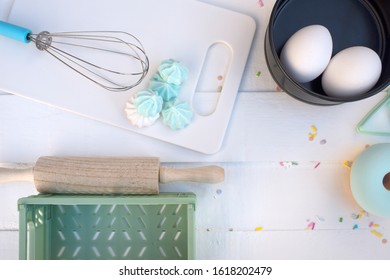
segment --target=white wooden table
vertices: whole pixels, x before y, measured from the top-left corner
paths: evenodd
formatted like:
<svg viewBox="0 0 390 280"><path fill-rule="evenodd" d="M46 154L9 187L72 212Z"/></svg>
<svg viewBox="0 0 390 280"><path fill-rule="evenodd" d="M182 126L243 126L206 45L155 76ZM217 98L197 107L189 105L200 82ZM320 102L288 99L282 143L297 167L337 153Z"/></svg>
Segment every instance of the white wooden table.
<svg viewBox="0 0 390 280"><path fill-rule="evenodd" d="M356 125L370 109L384 97L385 92L363 101L329 107L312 106L295 100L283 92L278 91L267 69L263 52L264 31L275 0L204 0L251 16L257 21L257 33L222 149L214 155L205 155L133 133L125 131L5 93L0 94L0 162L33 162L39 157L45 155L108 156L159 156L166 165L182 167L206 163L215 163L225 168L226 182L215 185L177 184L163 186L164 191L189 191L197 194L196 221L196 258L201 259L390 259L390 224L390 220L366 214L357 219L356 215L361 213L361 209L352 198L349 186L349 168L344 165L344 161L352 161L368 145L381 142L390 142L389 138L363 135L356 132ZM4 184L0 186L0 259L18 259L18 222L17 199L36 193L33 184ZM0 0L0 17L6 19L13 0ZM308 135L312 130L311 125L317 128L317 137L310 141ZM371 233L371 223L378 225L374 228L384 236L378 237Z"/></svg>

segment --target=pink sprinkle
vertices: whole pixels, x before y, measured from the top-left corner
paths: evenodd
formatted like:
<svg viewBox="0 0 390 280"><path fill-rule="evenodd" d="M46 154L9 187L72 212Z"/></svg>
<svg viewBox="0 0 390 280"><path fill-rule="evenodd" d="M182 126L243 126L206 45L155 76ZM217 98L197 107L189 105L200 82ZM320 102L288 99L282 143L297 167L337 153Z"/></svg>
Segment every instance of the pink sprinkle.
<svg viewBox="0 0 390 280"><path fill-rule="evenodd" d="M262 6L263 8L264 4L262 0L258 0L258 3L261 8Z"/></svg>
<svg viewBox="0 0 390 280"><path fill-rule="evenodd" d="M312 222L308 224L308 228L311 228L311 230L314 230L315 224L316 223Z"/></svg>
<svg viewBox="0 0 390 280"><path fill-rule="evenodd" d="M314 169L318 168L321 163L319 161L315 166L314 168L316 168Z"/></svg>
<svg viewBox="0 0 390 280"><path fill-rule="evenodd" d="M371 227L375 224L373 222L370 222L369 227Z"/></svg>

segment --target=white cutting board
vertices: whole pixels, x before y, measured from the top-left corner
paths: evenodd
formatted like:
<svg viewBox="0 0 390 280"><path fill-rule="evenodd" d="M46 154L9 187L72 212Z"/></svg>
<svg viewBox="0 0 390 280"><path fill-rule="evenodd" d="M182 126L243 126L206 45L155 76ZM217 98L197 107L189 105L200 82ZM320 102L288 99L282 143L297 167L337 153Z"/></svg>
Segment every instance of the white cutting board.
<svg viewBox="0 0 390 280"><path fill-rule="evenodd" d="M221 147L233 108L237 93L256 28L254 20L248 16L193 0L119 0L107 1L85 0L15 0L8 22L28 28L35 33L45 30L53 32L60 31L93 30L119 30L131 33L140 39L150 59L150 70L144 81L138 87L123 93L109 92L99 87L71 70L45 52L38 51L33 43L25 44L2 37L0 39L0 89L24 97L75 113L92 119L155 138L206 154L216 153ZM160 119L153 126L146 128L136 128L129 123L124 112L125 104L131 94L145 88L162 60L170 58L181 61L189 70L189 78L182 87L179 98L189 102L194 112L194 118L189 126L179 131L174 131L164 125ZM208 102L217 102L218 103L210 108ZM223 82L222 92L221 87L217 85Z"/></svg>

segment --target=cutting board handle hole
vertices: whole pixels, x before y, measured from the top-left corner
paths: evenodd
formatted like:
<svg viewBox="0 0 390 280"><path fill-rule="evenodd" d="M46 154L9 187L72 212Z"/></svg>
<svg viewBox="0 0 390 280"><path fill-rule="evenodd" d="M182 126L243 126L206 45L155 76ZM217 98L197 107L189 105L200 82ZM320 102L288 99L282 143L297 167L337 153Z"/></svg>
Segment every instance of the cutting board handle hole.
<svg viewBox="0 0 390 280"><path fill-rule="evenodd" d="M218 105L220 98L223 94L225 85L228 78L232 56L232 50L230 46L224 42L215 42L207 49L203 63L200 76L196 88L193 99L193 106L196 113L202 116L208 116L214 113Z"/></svg>

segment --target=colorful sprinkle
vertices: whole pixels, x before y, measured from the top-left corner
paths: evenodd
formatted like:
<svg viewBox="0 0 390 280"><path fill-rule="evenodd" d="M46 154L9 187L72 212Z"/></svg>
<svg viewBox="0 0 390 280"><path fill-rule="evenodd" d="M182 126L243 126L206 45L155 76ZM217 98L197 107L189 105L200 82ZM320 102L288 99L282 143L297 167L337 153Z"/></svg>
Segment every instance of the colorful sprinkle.
<svg viewBox="0 0 390 280"><path fill-rule="evenodd" d="M327 142L327 140L326 139L322 139L320 142L321 145L325 145Z"/></svg>
<svg viewBox="0 0 390 280"><path fill-rule="evenodd" d="M339 220L340 223L344 222L343 221L343 217L340 217Z"/></svg>
<svg viewBox="0 0 390 280"><path fill-rule="evenodd" d="M357 224L356 223L353 227L353 231L354 230L359 228Z"/></svg>
<svg viewBox="0 0 390 280"><path fill-rule="evenodd" d="M315 223L314 222L310 222L305 229L306 230L314 230L315 226Z"/></svg>
<svg viewBox="0 0 390 280"><path fill-rule="evenodd" d="M260 77L261 73L261 71L257 71L256 73L256 77Z"/></svg>
<svg viewBox="0 0 390 280"><path fill-rule="evenodd" d="M382 244L387 244L388 240L387 242L387 239L382 239Z"/></svg>
<svg viewBox="0 0 390 280"><path fill-rule="evenodd" d="M222 92L223 87L222 86L218 86L217 91L218 92Z"/></svg>
<svg viewBox="0 0 390 280"><path fill-rule="evenodd" d="M352 215L351 213L351 218L356 220L361 218L361 216L362 215L358 214L353 213Z"/></svg>
<svg viewBox="0 0 390 280"><path fill-rule="evenodd" d="M344 161L344 166L349 167L347 168L351 168L351 167L353 163L352 161Z"/></svg>
<svg viewBox="0 0 390 280"><path fill-rule="evenodd" d="M283 167L289 168L293 166L297 166L299 165L298 162L290 161L283 161L279 162L279 165Z"/></svg>
<svg viewBox="0 0 390 280"><path fill-rule="evenodd" d="M384 237L382 236L384 235L380 233L375 230L372 230L371 233L380 238Z"/></svg>
<svg viewBox="0 0 390 280"><path fill-rule="evenodd" d="M258 0L258 4L261 8L262 6L263 8L264 4L262 0Z"/></svg>
<svg viewBox="0 0 390 280"><path fill-rule="evenodd" d="M216 192L216 194L220 195L221 193L222 195L222 190L221 189L217 189Z"/></svg>
<svg viewBox="0 0 390 280"><path fill-rule="evenodd" d="M310 126L312 132L310 132L308 133L309 139L309 141L313 141L317 136L317 130L316 126L312 125L313 126Z"/></svg>
<svg viewBox="0 0 390 280"><path fill-rule="evenodd" d="M217 78L217 80L221 81L222 79L223 81L223 76L221 75L220 74Z"/></svg>
<svg viewBox="0 0 390 280"><path fill-rule="evenodd" d="M322 162L318 162L314 167L315 169L319 167L321 163Z"/></svg>
<svg viewBox="0 0 390 280"><path fill-rule="evenodd" d="M259 227L255 228L255 231L262 231L263 229L263 227Z"/></svg>

